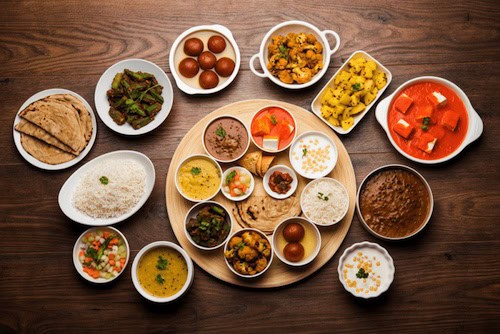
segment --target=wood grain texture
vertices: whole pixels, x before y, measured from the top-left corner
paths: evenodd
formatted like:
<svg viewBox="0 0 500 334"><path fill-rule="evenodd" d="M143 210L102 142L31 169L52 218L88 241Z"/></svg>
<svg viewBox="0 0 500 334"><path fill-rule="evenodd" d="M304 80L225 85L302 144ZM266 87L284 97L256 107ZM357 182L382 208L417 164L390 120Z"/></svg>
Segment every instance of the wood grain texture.
<svg viewBox="0 0 500 334"><path fill-rule="evenodd" d="M0 13L0 125L0 218L0 332L54 333L104 331L124 333L161 332L247 332L377 332L400 333L445 332L500 332L500 287L497 270L500 266L500 187L498 174L500 159L500 124L498 92L500 37L500 7L497 1L356 1L290 1L286 2L186 1L31 1L2 1ZM154 163L158 177L151 198L137 214L117 226L128 237L133 258L144 245L157 240L176 241L165 208L165 178L175 149L186 133L202 118L215 109L240 100L265 98L284 101L308 109L312 99L345 59L355 50L363 49L387 66L393 74L393 81L384 95L388 95L406 80L423 75L437 75L451 80L463 89L484 121L485 128L482 137L449 163L438 166L423 166L407 160L392 147L371 111L349 135L340 137L349 154L355 170L357 186L372 169L388 163L401 163L417 169L431 184L436 204L432 220L420 235L406 243L386 243L373 238L355 217L344 241L333 258L314 274L298 283L280 289L258 290L236 287L218 280L196 266L194 284L188 294L176 304L166 306L150 305L133 288L129 267L112 286L95 287L82 280L72 266L71 251L75 240L85 228L66 219L57 205L57 195L62 184L79 166L52 173L39 170L25 162L14 147L11 128L16 111L28 97L41 90L57 87L73 90L93 104L95 86L101 74L112 64L126 58L144 58L158 64L171 77L167 58L171 44L182 31L194 25L220 23L232 29L242 54L242 67L236 80L223 92L209 97L191 97L174 88L174 108L160 128L142 138L129 138L116 135L99 120L96 144L82 164L104 153L120 149L132 149L147 154ZM342 42L324 78L311 88L297 92L281 89L269 81L255 77L248 69L248 58L256 52L265 33L276 23L292 19L302 19L340 34ZM338 280L336 269L341 252L352 244L364 240L377 242L387 249L395 261L396 279L386 295L370 303L357 301L344 291Z"/></svg>

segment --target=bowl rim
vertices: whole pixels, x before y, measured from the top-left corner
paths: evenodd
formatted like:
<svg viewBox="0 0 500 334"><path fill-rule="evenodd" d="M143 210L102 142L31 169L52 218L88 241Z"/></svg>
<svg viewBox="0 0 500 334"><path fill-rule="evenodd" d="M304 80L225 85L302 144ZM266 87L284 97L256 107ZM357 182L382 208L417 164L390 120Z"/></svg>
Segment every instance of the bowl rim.
<svg viewBox="0 0 500 334"><path fill-rule="evenodd" d="M73 247L73 263L76 270L83 278L92 283L99 284L104 284L109 283L113 281L119 277L125 270L127 266L131 256L129 243L123 233L114 227L110 226L94 226L84 231L77 239ZM99 278L96 279L91 277L84 272L83 271L83 267L79 260L78 256L80 245L84 236L89 233L99 230L107 230L105 229L115 232L123 240L126 247L127 255L125 263L121 271L116 276L109 279Z"/></svg>
<svg viewBox="0 0 500 334"><path fill-rule="evenodd" d="M224 171L222 175L222 180L221 192L227 199L232 201L234 202L238 202L247 199L253 192L255 188L255 180L253 174L247 169L241 166L231 166ZM231 195L226 193L223 188L224 188L224 183L225 175L231 171L233 170L244 170L250 177L251 181L249 191L244 195L236 198L231 196Z"/></svg>
<svg viewBox="0 0 500 334"><path fill-rule="evenodd" d="M267 153L276 154L286 150L291 146L297 136L298 132L298 125L296 119L291 111L285 107L277 105L270 104L259 108L253 115L250 121L249 132L252 143L260 150ZM266 149L257 144L254 139L251 131L252 124L258 114L268 108L279 108L283 110L289 114L292 118L294 123L294 132L293 137L289 144L281 149L276 150L272 150Z"/></svg>
<svg viewBox="0 0 500 334"><path fill-rule="evenodd" d="M321 249L321 245L322 241L321 234L319 230L315 224L306 218L297 216L298 217L290 217L285 219L278 224L275 228L272 235L273 249L277 257L284 263L291 266L295 267L299 267L304 266L312 262L318 255ZM280 230L282 226L291 222L297 221L297 220L306 225L310 225L314 231L316 238L316 245L314 250L309 257L298 262L294 262L288 261L285 257L281 255L282 251L278 250L276 243L277 234Z"/></svg>
<svg viewBox="0 0 500 334"><path fill-rule="evenodd" d="M420 76L409 80L400 85L393 93L384 99L378 104L375 112L378 123L382 126L393 147L402 155L408 159L423 164L431 165L443 163L452 159L462 152L468 145L480 137L483 131L483 123L481 118L472 106L468 97L460 87L454 83L444 78L435 76ZM467 112L469 122L467 132L462 142L455 151L444 157L437 159L431 159L427 160L418 158L411 155L402 150L396 143L391 135L387 120L393 100L401 91L409 86L417 83L428 81L441 84L452 90L460 98L464 105Z"/></svg>
<svg viewBox="0 0 500 334"><path fill-rule="evenodd" d="M349 209L350 205L350 201L349 194L346 187L339 181L336 179L332 177L322 177L317 179L313 180L306 185L302 191L300 201L301 208L303 213L305 217L313 223L317 225L317 226L326 227L338 224L340 222L344 219ZM315 183L317 183L324 180L328 180L326 181L331 182L333 181L339 185L341 186L347 199L347 204L345 209L343 213L339 219L338 220L328 224L321 224L316 222L307 215L306 212L302 209L303 205L305 191Z"/></svg>
<svg viewBox="0 0 500 334"><path fill-rule="evenodd" d="M388 164L379 167L375 169L368 173L360 184L356 196L356 211L358 218L365 229L372 235L382 240L391 241L398 241L405 240L411 238L421 232L429 223L433 213L434 207L434 199L431 187L427 181L419 172L412 168L408 166L400 164ZM424 223L417 229L412 233L406 236L398 238L392 237L388 237L380 234L371 229L366 222L363 217L360 207L360 198L361 192L367 181L374 175L379 172L383 170L389 170L391 169L402 169L408 171L419 178L424 184L428 192L430 200L430 204L429 211Z"/></svg>
<svg viewBox="0 0 500 334"><path fill-rule="evenodd" d="M274 246L269 238L266 234L259 230L255 228L243 228L234 232L233 232L224 245L224 254L227 250L229 242L233 237L243 233L247 231L252 231L256 232L265 238L268 242L271 247L271 251L269 260L266 268L262 271L253 275L244 275L237 272L230 265L223 253L224 261L231 272L239 277L246 279L252 279L260 276L263 274L271 267L274 256Z"/></svg>
<svg viewBox="0 0 500 334"><path fill-rule="evenodd" d="M324 76L328 70L332 55L337 51L340 44L340 37L339 41L333 50L330 50L330 44L324 32L332 30L324 30L322 31L317 27L311 23L299 20L289 20L278 24L271 28L265 35L260 44L259 53L255 54L250 60L250 62L254 62L256 56L258 58L263 72L263 75L279 86L290 89L302 89L313 85L319 81ZM323 67L321 71L314 75L312 79L308 82L303 84L287 84L282 82L271 74L267 68L267 64L265 63L266 47L274 33L281 28L292 25L302 26L311 30L315 33L316 37L320 39L323 46Z"/></svg>
<svg viewBox="0 0 500 334"><path fill-rule="evenodd" d="M287 166L282 164L280 165L275 165L269 168L262 178L262 181L264 189L268 195L275 199L285 199L291 196L296 192L298 185L298 178L292 167ZM278 194L271 190L268 183L270 177L273 172L280 169L285 171L291 175L293 179L290 190L284 194Z"/></svg>
<svg viewBox="0 0 500 334"><path fill-rule="evenodd" d="M295 137L291 144L289 152L289 160L292 167L298 174L305 178L310 180L314 180L326 177L334 170L337 164L339 155L338 148L336 144L330 136L323 132L314 130L306 131ZM294 159L292 159L293 149L294 145L297 143L300 138L307 136L308 135L318 135L325 138L331 144L334 149L335 153L335 158L332 167L325 170L320 176L316 177L312 177L301 171L295 167Z"/></svg>
<svg viewBox="0 0 500 334"><path fill-rule="evenodd" d="M202 133L201 139L203 148L204 148L205 152L215 160L221 163L230 163L234 162L238 160L244 156L248 150L250 146L251 138L250 140L251 135L249 130L245 123L236 116L227 114L222 114L224 115L219 115L212 118L207 122ZM205 142L205 135L207 130L210 125L216 121L222 118L231 118L239 122L243 126L247 133L248 138L246 146L244 150L240 155L235 158L227 160L224 160L217 158L213 155L210 152L207 148Z"/></svg>
<svg viewBox="0 0 500 334"><path fill-rule="evenodd" d="M168 241L158 241L147 244L136 255L132 264L131 275L133 284L136 289L144 298L157 303L166 303L171 302L179 298L185 294L192 284L194 277L194 266L191 259L185 250L175 243ZM140 260L147 252L155 248L159 248L160 247L165 247L174 249L182 255L186 263L188 272L186 281L181 289L174 295L167 297L156 297L151 295L145 291L139 282L137 275L137 267Z"/></svg>
<svg viewBox="0 0 500 334"><path fill-rule="evenodd" d="M197 203L210 200L214 198L218 194L221 189L222 183L222 169L219 163L214 159L210 156L205 154L191 154L185 158L180 162L176 168L175 177L175 183L177 190L182 197L189 201ZM178 182L178 174L181 166L186 162L195 158L202 158L207 159L214 163L219 171L220 175L220 182L216 192L211 196L205 199L198 200L188 197L182 190Z"/></svg>
<svg viewBox="0 0 500 334"><path fill-rule="evenodd" d="M234 38L230 29L223 25L217 24L211 25L200 25L189 28L179 35L172 44L169 54L169 65L172 76L173 76L177 86L180 90L187 94L194 95L209 95L221 91L232 83L236 77L239 71L241 63L241 56L239 48ZM190 86L183 81L177 70L175 63L175 54L182 41L188 36L196 32L203 31L205 30L216 32L226 38L233 48L235 55L235 67L232 73L225 82L213 88L209 89L195 88Z"/></svg>
<svg viewBox="0 0 500 334"><path fill-rule="evenodd" d="M193 246L204 251L210 251L215 250L223 246L227 241L230 236L234 226L234 222L230 213L224 205L215 201L209 200L207 201L199 202L192 206L185 216L184 221L184 231L186 237ZM192 239L187 229L187 225L189 217L194 214L197 209L204 205L216 205L222 208L227 214L229 218L229 223L230 227L229 232L225 239L219 244L213 247L207 247L199 245Z"/></svg>
<svg viewBox="0 0 500 334"><path fill-rule="evenodd" d="M356 243L345 249L342 255L339 259L339 263L337 269L339 280L345 290L349 292L354 296L358 298L365 299L369 299L378 297L384 293L389 289L392 284L394 280L395 272L395 267L393 259L385 248L375 243L366 241ZM361 248L362 247L366 247L373 248L381 252L388 262L388 266L390 271L389 276L390 282L386 285L385 289L381 289L377 294L369 296L365 296L357 294L349 289L346 284L342 276L342 265L345 261L346 257L353 251L357 248Z"/></svg>

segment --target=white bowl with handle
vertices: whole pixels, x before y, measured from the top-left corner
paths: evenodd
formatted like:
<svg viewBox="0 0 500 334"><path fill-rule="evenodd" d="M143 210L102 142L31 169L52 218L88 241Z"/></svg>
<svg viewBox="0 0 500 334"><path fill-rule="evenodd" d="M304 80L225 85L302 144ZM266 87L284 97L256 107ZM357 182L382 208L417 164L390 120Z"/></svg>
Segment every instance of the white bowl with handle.
<svg viewBox="0 0 500 334"><path fill-rule="evenodd" d="M253 55L250 60L249 67L254 74L262 78L268 78L276 84L282 87L290 89L300 89L308 87L316 83L327 72L331 57L338 49L340 46L340 38L338 34L331 30L320 30L315 26L309 23L302 21L286 21L275 26L266 34L261 43L259 53ZM286 35L291 32L298 33L311 33L323 44L323 68L316 74L312 78L309 82L302 84L287 84L279 80L277 77L273 76L267 68L268 56L268 46L271 41L273 36L278 35ZM336 41L335 45L332 49L328 40L328 36L332 36ZM258 58L263 72L259 72L255 67L254 64Z"/></svg>

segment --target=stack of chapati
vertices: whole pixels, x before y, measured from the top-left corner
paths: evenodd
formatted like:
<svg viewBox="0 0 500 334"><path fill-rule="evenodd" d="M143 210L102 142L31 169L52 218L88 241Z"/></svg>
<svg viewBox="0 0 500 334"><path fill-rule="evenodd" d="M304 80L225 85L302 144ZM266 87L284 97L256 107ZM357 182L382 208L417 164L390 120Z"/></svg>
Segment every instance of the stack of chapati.
<svg viewBox="0 0 500 334"><path fill-rule="evenodd" d="M92 135L92 123L90 113L82 102L77 98L69 94L58 94L54 95L50 95L34 102L20 112L21 121L14 128L21 133L21 143L24 149L31 155L39 161L49 164L60 164L71 160L77 157L84 149L87 145Z"/></svg>

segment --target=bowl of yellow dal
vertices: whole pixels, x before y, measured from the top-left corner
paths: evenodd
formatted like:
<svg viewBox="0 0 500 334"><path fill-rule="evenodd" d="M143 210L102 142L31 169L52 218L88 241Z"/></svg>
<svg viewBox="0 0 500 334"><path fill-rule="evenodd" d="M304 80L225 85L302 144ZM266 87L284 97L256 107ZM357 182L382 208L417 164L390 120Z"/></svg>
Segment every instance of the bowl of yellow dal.
<svg viewBox="0 0 500 334"><path fill-rule="evenodd" d="M132 265L132 281L137 291L145 298L153 302L160 303L167 303L176 300L185 294L189 289L192 284L194 277L194 269L192 260L186 252L178 245L167 241L158 241L149 244L142 248L136 256Z"/></svg>
<svg viewBox="0 0 500 334"><path fill-rule="evenodd" d="M176 188L183 197L192 202L199 202L211 199L218 193L222 185L222 170L219 164L214 159L207 155L199 154L187 157L177 168L175 179Z"/></svg>

